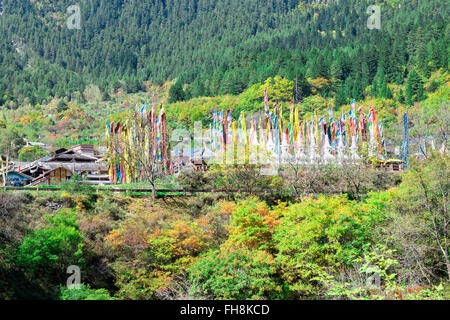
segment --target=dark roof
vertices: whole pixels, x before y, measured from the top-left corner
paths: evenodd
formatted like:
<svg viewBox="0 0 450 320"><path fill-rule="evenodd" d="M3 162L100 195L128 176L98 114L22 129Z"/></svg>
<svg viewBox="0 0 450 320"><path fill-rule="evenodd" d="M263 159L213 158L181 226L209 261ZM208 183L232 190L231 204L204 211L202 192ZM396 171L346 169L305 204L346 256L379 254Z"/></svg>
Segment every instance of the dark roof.
<svg viewBox="0 0 450 320"><path fill-rule="evenodd" d="M49 159L45 161L49 162L58 161L70 162L74 161L87 162L94 162L98 160L99 159L91 155L83 153L80 149L81 147L85 145L79 145L71 148L72 149L67 149L63 148L56 150L54 156ZM92 147L91 151L94 151L93 147Z"/></svg>
<svg viewBox="0 0 450 320"><path fill-rule="evenodd" d="M20 166L22 171L24 171L37 166L38 164L42 162L46 162L52 158L51 156L46 156L42 158L41 158L30 163L22 162L16 163L16 169Z"/></svg>
<svg viewBox="0 0 450 320"><path fill-rule="evenodd" d="M57 149L55 152L55 154L58 154L63 153L68 151L68 149L64 148L59 148L61 149Z"/></svg>
<svg viewBox="0 0 450 320"><path fill-rule="evenodd" d="M108 169L106 165L102 163L78 163L74 162L69 163L65 162L47 162L45 163L41 163L40 165L43 169L48 170L53 170L61 167L66 169L71 172L76 171L95 171L99 170L103 171L107 171Z"/></svg>
<svg viewBox="0 0 450 320"><path fill-rule="evenodd" d="M48 162L61 161L68 162L73 161L78 162L76 161L83 162L96 162L97 158L85 155L79 154L59 153L61 154L57 154L47 161Z"/></svg>

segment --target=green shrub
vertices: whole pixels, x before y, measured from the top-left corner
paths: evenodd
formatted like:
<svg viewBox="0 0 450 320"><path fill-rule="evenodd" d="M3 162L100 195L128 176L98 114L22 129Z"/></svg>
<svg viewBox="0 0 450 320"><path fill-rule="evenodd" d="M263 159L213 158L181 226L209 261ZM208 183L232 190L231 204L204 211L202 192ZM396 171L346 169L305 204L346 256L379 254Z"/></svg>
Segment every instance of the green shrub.
<svg viewBox="0 0 450 320"><path fill-rule="evenodd" d="M60 300L117 300L113 297L111 297L109 292L105 289L91 289L89 285L81 284L79 289L70 289L66 287L60 287Z"/></svg>
<svg viewBox="0 0 450 320"><path fill-rule="evenodd" d="M245 247L233 247L227 249L223 248L219 250L210 251L205 255L190 269L191 283L198 288L198 294L217 299L280 299L284 297L284 288L281 283L276 277L277 270L273 256L266 252L261 250L250 250Z"/></svg>
<svg viewBox="0 0 450 320"><path fill-rule="evenodd" d="M49 225L34 231L24 239L22 243L17 249L15 254L17 264L29 272L42 275L53 275L57 278L62 279L66 276L66 268L71 265L83 265L82 255L83 241L83 237L76 222L76 216L73 211L63 210L58 213L54 216L47 216Z"/></svg>
<svg viewBox="0 0 450 320"><path fill-rule="evenodd" d="M337 273L342 265L350 265L355 257L360 256L370 245L369 237L367 233L365 222L370 213L370 207L366 205L361 205L342 196L326 197L321 195L318 199L304 198L302 202L289 206L283 210L283 216L273 236L278 252L276 260L281 269L282 277L289 285L291 290L299 294L308 296L321 294L320 282L330 274Z"/></svg>

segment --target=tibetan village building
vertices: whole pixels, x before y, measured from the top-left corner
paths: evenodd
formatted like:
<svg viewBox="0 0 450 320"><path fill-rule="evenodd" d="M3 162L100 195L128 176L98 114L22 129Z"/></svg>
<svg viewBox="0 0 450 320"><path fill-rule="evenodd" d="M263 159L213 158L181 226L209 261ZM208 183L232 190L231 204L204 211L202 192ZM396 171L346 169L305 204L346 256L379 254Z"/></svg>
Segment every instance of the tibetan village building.
<svg viewBox="0 0 450 320"><path fill-rule="evenodd" d="M173 164L174 174L178 174L184 171L206 171L208 168L208 163L214 160L216 155L208 148L180 148L182 149L175 148L171 153L171 157Z"/></svg>
<svg viewBox="0 0 450 320"><path fill-rule="evenodd" d="M28 185L30 186L45 185L54 185L70 179L72 175L76 173L87 179L88 184L98 185L109 184L108 169L102 161L101 157L95 154L93 146L87 145L79 145L68 149L63 148L56 150L53 156L48 156L37 160L31 163L16 163L14 167L15 172L28 176L32 178Z"/></svg>

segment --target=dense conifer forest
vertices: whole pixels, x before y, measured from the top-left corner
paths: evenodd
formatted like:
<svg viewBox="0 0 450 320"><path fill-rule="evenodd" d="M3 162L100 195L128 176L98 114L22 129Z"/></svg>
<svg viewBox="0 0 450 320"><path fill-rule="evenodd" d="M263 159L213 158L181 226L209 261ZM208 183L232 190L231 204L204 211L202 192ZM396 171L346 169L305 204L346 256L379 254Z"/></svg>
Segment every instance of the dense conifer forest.
<svg viewBox="0 0 450 320"><path fill-rule="evenodd" d="M11 100L21 103L26 99L32 104L47 102L53 97L70 97L75 91L82 92L91 83L98 85L101 91L111 92L121 87L131 94L142 90L143 82L149 80L156 84L175 79L187 85L187 97L239 94L252 85L278 75L298 82L296 100L310 95L305 78L336 79L331 87L323 89L322 95L329 96L339 93L339 103L348 98L361 98L365 87L373 82L374 78L392 83L402 84L412 66L417 65L426 77L433 71L448 65L448 6L442 0L382 1L317 1L281 0L259 1L172 0L164 1L80 0L81 29L69 29L66 20L70 15L65 9L74 3L68 0L48 1L23 1L3 0L3 14L0 20L0 51L1 55L0 96L3 102ZM366 22L370 15L365 11L373 3L381 6L381 29L368 30Z"/></svg>

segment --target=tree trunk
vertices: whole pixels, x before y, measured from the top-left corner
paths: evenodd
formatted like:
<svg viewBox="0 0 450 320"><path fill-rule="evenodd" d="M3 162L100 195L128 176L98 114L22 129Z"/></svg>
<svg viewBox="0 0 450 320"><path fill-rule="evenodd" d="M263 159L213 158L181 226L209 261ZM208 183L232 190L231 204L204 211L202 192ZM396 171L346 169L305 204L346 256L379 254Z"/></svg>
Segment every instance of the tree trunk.
<svg viewBox="0 0 450 320"><path fill-rule="evenodd" d="M152 198L155 199L157 198L157 192L154 184L152 182Z"/></svg>

